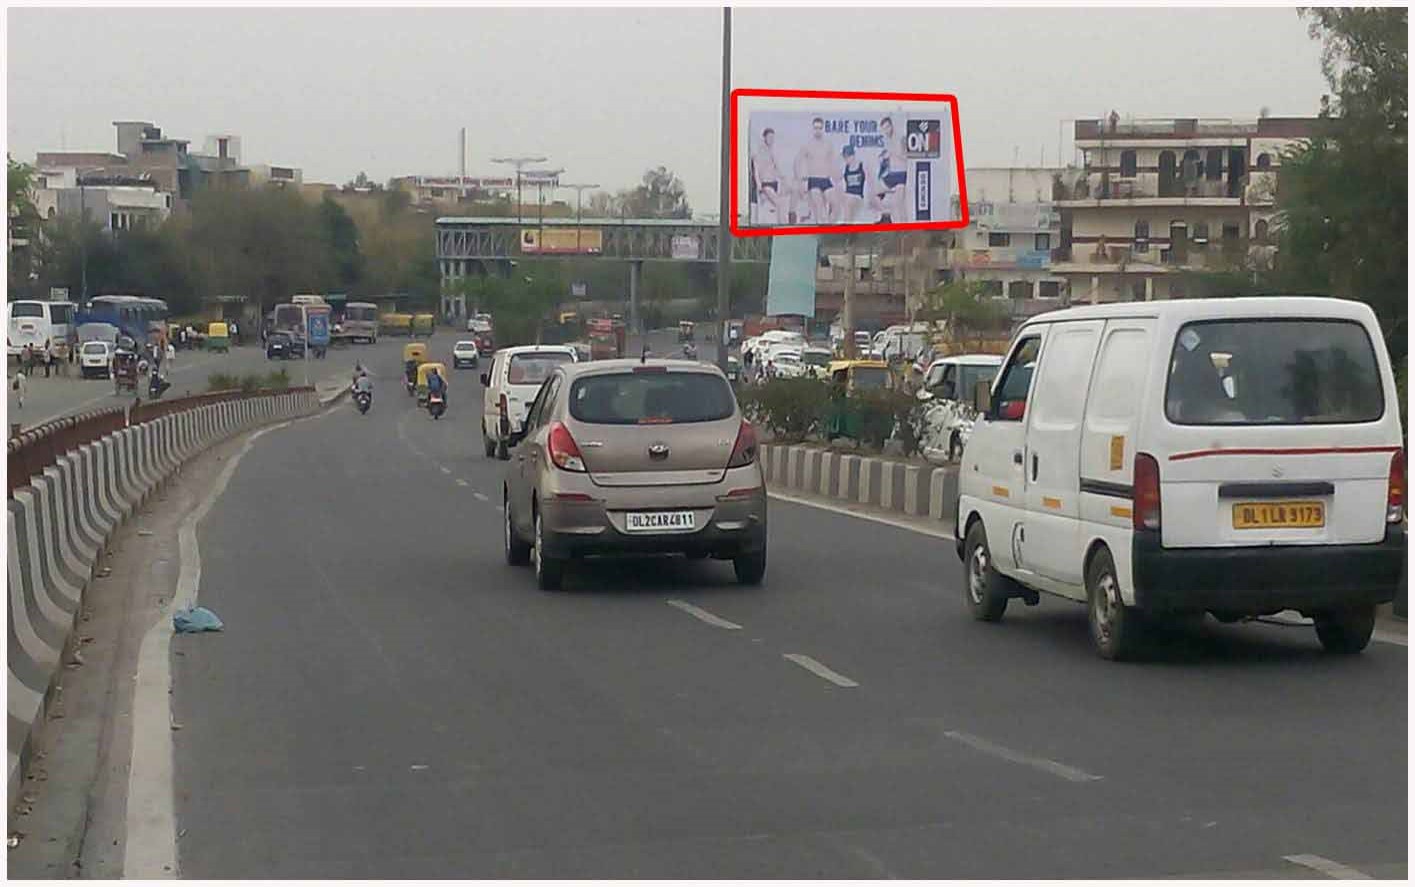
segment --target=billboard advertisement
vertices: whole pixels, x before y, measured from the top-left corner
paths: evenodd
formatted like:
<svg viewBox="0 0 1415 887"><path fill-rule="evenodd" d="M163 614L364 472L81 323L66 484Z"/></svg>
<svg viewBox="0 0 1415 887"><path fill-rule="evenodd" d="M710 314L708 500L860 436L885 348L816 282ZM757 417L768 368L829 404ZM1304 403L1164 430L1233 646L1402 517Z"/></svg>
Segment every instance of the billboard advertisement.
<svg viewBox="0 0 1415 887"><path fill-rule="evenodd" d="M760 90L736 90L732 96L732 225L737 236L960 228L967 224L965 188L955 98L941 95ZM743 109L743 98L753 100Z"/></svg>
<svg viewBox="0 0 1415 887"><path fill-rule="evenodd" d="M520 236L520 249L523 254L583 254L596 255L602 252L602 238L600 229L555 227L543 229L530 228L522 230Z"/></svg>
<svg viewBox="0 0 1415 887"><path fill-rule="evenodd" d="M701 250L700 238L692 235L677 235L671 239L671 257L676 260L695 260L699 258Z"/></svg>

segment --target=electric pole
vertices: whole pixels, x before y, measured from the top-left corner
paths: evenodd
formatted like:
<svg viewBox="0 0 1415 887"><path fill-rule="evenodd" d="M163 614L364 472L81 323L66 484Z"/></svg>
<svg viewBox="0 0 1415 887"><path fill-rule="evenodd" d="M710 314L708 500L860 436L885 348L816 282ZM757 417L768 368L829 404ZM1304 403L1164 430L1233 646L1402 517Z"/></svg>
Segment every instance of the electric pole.
<svg viewBox="0 0 1415 887"><path fill-rule="evenodd" d="M581 243L580 226L582 218L582 207L583 191L590 189L595 189L601 187L597 184L562 184L561 187L575 190L577 194L576 226L577 238L576 248L577 254L581 252Z"/></svg>
<svg viewBox="0 0 1415 887"><path fill-rule="evenodd" d="M721 139L719 235L717 272L717 285L718 365L725 373L727 369L727 323L730 311L730 273L733 244L730 228L730 190L729 171L732 146L730 142L731 25L731 7L724 7L721 92Z"/></svg>
<svg viewBox="0 0 1415 887"><path fill-rule="evenodd" d="M528 155L522 156L492 158L493 163L512 165L516 170L517 217L518 225L522 223L521 198L521 184L522 170L530 164L546 162L547 158L543 156Z"/></svg>

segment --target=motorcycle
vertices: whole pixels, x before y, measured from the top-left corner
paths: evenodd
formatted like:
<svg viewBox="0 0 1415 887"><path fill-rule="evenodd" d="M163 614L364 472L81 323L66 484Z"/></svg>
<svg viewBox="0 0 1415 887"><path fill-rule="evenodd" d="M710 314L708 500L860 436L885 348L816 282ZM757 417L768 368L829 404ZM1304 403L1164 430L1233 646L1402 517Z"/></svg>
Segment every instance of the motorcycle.
<svg viewBox="0 0 1415 887"><path fill-rule="evenodd" d="M371 405L371 393L367 391L359 391L354 394L355 403L361 415L367 413Z"/></svg>
<svg viewBox="0 0 1415 887"><path fill-rule="evenodd" d="M435 420L440 418L446 409L445 396L443 393L430 393L428 397L428 410Z"/></svg>
<svg viewBox="0 0 1415 887"><path fill-rule="evenodd" d="M149 399L152 400L160 399L167 389L171 387L171 383L161 378L158 374L154 373L150 375L149 392Z"/></svg>

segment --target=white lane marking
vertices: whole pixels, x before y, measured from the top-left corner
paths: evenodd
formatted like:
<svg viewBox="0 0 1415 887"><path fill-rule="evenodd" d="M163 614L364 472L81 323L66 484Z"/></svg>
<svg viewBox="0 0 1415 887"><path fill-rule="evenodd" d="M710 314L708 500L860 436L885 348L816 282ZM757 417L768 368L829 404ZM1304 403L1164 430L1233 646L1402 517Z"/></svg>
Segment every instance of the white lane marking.
<svg viewBox="0 0 1415 887"><path fill-rule="evenodd" d="M783 654L784 658L800 666L835 685L846 688L859 687L858 683L832 670L813 658L804 654Z"/></svg>
<svg viewBox="0 0 1415 887"><path fill-rule="evenodd" d="M489 497L484 494L480 492L473 492L473 497L479 501L485 502L489 501Z"/></svg>
<svg viewBox="0 0 1415 887"><path fill-rule="evenodd" d="M451 475L451 470L444 466L439 466L439 470L444 474Z"/></svg>
<svg viewBox="0 0 1415 887"><path fill-rule="evenodd" d="M671 599L666 601L668 605L686 613L709 625L719 628L730 630L740 630L742 626L717 616L710 612L681 600Z"/></svg>
<svg viewBox="0 0 1415 887"><path fill-rule="evenodd" d="M123 878L166 879L178 877L177 868L171 701L171 612L195 605L202 567L195 529L223 493L240 462L260 436L292 424L293 419L254 432L229 461L202 502L181 523L178 534L180 567L173 601L161 610L157 621L145 635L140 646L135 687L123 871Z"/></svg>
<svg viewBox="0 0 1415 887"><path fill-rule="evenodd" d="M951 523L937 522L941 527L937 530L908 521L806 498L785 494L769 489L767 494L770 498L815 508L847 516L883 524L928 536L953 540L954 536ZM928 518L917 518L918 521L932 520ZM856 506L861 509L869 506Z"/></svg>
<svg viewBox="0 0 1415 887"><path fill-rule="evenodd" d="M470 486L466 480L458 478L455 482L458 486L465 487Z"/></svg>
<svg viewBox="0 0 1415 887"><path fill-rule="evenodd" d="M1320 856L1305 854L1283 856L1284 859L1294 864L1315 870L1335 879L1352 880L1368 880L1370 876L1358 870Z"/></svg>
<svg viewBox="0 0 1415 887"><path fill-rule="evenodd" d="M944 736L969 746L976 750L1010 762L1032 767L1073 782L1089 782L1103 779L1103 777L1052 760L1034 757L997 744L977 736L959 731L944 731Z"/></svg>
<svg viewBox="0 0 1415 887"><path fill-rule="evenodd" d="M1405 635L1387 631L1378 628L1373 631L1372 639L1378 642L1386 643L1408 647L1408 637Z"/></svg>

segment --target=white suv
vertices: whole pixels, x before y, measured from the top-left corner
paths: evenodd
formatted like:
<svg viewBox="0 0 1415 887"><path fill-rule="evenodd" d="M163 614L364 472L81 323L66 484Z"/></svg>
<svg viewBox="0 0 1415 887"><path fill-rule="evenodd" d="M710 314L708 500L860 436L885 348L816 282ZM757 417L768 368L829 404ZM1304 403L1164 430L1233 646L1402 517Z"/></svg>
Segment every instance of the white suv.
<svg viewBox="0 0 1415 887"><path fill-rule="evenodd" d="M113 354L113 346L107 341L87 341L80 347L80 367L81 375L85 378L94 377L107 378L111 377L111 362Z"/></svg>
<svg viewBox="0 0 1415 887"><path fill-rule="evenodd" d="M483 406L482 433L485 454L506 460L508 439L524 427L526 416L542 384L557 364L577 361L577 353L573 347L565 346L534 345L504 348L494 352L488 371L480 376L485 389Z"/></svg>

